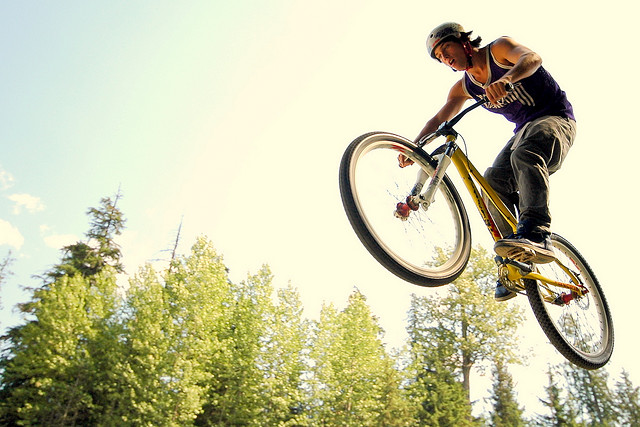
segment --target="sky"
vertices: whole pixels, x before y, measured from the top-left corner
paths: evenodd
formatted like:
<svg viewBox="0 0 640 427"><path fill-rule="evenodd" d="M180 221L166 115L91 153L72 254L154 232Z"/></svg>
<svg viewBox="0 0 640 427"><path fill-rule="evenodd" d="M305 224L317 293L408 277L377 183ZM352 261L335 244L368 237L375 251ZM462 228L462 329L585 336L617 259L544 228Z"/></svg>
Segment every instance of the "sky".
<svg viewBox="0 0 640 427"><path fill-rule="evenodd" d="M443 103L451 85L461 77L427 57L425 39L431 29L444 21L457 21L487 42L506 34L542 55L544 65L567 93L577 115L578 137L562 169L551 178L553 229L576 245L593 267L609 301L616 330L616 346L609 370L614 377L625 367L640 386L640 370L635 365L638 280L627 273L636 262L632 245L640 236L632 221L638 192L632 189L640 149L632 138L636 107L625 71L637 69L639 59L628 47L637 36L629 19L633 2L618 0L588 5L581 1L544 1L494 9L464 0L452 4L417 1L346 1L300 2L289 0L88 2L63 0L58 2L4 2L0 4L0 209L0 258L11 252L13 273L0 291L0 330L21 320L14 306L30 296L23 288L41 283L35 278L60 260L60 247L83 239L88 227L87 209L119 191L127 228L120 238L127 273L134 274L145 262L166 263L182 222L179 252L186 254L198 235L209 237L229 268L232 280L239 281L268 263L279 287L291 282L299 291L309 317L316 316L324 302L343 307L355 287L362 292L383 327L390 347L402 345L411 294L428 295L441 291L409 285L386 271L368 254L351 229L341 204L338 186L338 164L347 144L363 133L380 129L413 138ZM458 125L474 164L483 172L512 133L512 126L499 117L477 110ZM520 395L542 395L546 365L562 361L531 316L515 338L536 348L527 367L512 369ZM488 233L477 221L473 226L474 243L489 245ZM508 304L521 304L530 313L523 297ZM486 379L472 392L482 395Z"/></svg>

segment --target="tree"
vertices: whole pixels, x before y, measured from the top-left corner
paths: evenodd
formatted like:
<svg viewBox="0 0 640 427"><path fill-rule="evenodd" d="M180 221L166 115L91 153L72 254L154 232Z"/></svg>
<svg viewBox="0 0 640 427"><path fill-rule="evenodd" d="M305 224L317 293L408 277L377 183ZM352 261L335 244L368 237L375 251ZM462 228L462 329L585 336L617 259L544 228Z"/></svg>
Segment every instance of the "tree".
<svg viewBox="0 0 640 427"><path fill-rule="evenodd" d="M513 379L506 366L499 358L494 365L493 374L493 384L491 400L493 405L493 410L491 414L492 425L496 427L517 427L525 425L523 418L523 409L519 407L514 390L514 384Z"/></svg>
<svg viewBox="0 0 640 427"><path fill-rule="evenodd" d="M605 369L591 370L586 370L564 361L562 365L564 377L570 390L571 399L575 402L582 420L592 425L605 426L612 426L617 424L617 416L615 408L615 403L611 392L608 386L608 374Z"/></svg>
<svg viewBox="0 0 640 427"><path fill-rule="evenodd" d="M192 247L189 255L180 257L173 262L165 277L166 309L176 338L170 348L174 357L171 368L172 373L169 379L171 390L188 398L178 401L179 405L175 409L177 414L185 417L192 413L193 422L202 425L224 425L228 414L226 405L229 399L228 392L234 378L235 362L233 328L233 312L235 304L234 290L221 256L217 254L211 242L204 237L199 237Z"/></svg>
<svg viewBox="0 0 640 427"><path fill-rule="evenodd" d="M6 256L1 262L0 260L0 288L1 290L7 278L11 273L9 269L10 264L13 262L13 258L11 257L11 253L9 250L9 252ZM0 299L0 308L2 308L1 301Z"/></svg>
<svg viewBox="0 0 640 427"><path fill-rule="evenodd" d="M366 299L357 289L350 297L346 308L339 313L332 305L326 305L322 308L320 318L312 342L311 358L313 362L313 391L312 414L316 425L337 425L348 426L381 425L383 413L387 420L390 413L394 413L390 406L392 400L383 395L384 387L389 384L389 359L381 340L383 332L366 303ZM402 425L403 420L395 418L396 425Z"/></svg>
<svg viewBox="0 0 640 427"><path fill-rule="evenodd" d="M550 415L537 415L536 420L536 425L560 427L577 427L582 424L578 422L578 416L574 399L567 399L564 392L565 387L559 386L556 381L557 372L555 367L549 366L547 371L548 385L545 387L546 399L540 399L541 403L549 409Z"/></svg>
<svg viewBox="0 0 640 427"><path fill-rule="evenodd" d="M93 222L88 237L98 240L97 250L84 242L66 247L61 262L44 276L45 281L41 287L34 290L30 301L20 306L21 311L31 318L25 324L13 327L3 339L7 345L0 367L4 372L0 389L1 404L0 420L10 423L40 423L48 425L90 424L96 421L96 415L102 412L108 393L101 380L110 375L119 350L119 326L117 320L119 305L115 275L119 270L119 251L113 241L113 233L119 234L124 220L114 205L102 199L102 208L88 210ZM111 219L108 224L103 221L107 217Z"/></svg>
<svg viewBox="0 0 640 427"><path fill-rule="evenodd" d="M102 375L102 361L109 358L113 347L101 340L102 328L108 327L103 321L114 314L113 299L105 298L105 293L91 292L86 279L79 275L71 277L65 276L58 279L47 287L35 291L31 302L27 304L28 312L36 319L23 325L12 328L4 339L8 346L8 355L2 359L3 375L1 393L0 420L9 424L16 422L27 424L38 423L46 425L71 425L92 424L94 413L100 413L100 401L96 400L96 389ZM95 283L105 287L109 282L115 289L115 276L106 271L93 277Z"/></svg>
<svg viewBox="0 0 640 427"><path fill-rule="evenodd" d="M414 342L409 349L410 355L410 363L406 370L408 378L407 395L411 404L414 425L441 427L471 426L475 424L472 418L472 408L468 396L459 378L447 364L451 357L451 350L443 347L437 348L424 348L422 343Z"/></svg>
<svg viewBox="0 0 640 427"><path fill-rule="evenodd" d="M63 253L61 263L57 265L44 276L55 280L61 276L79 274L89 277L99 273L108 265L120 274L124 271L121 261L121 251L119 246L115 241L115 236L120 235L126 222L121 211L116 207L121 195L118 191L114 200L108 197L101 199L99 208L90 208L87 212L90 218L90 227L86 235L87 241L66 246L62 249Z"/></svg>
<svg viewBox="0 0 640 427"><path fill-rule="evenodd" d="M10 273L9 268L10 264L13 262L13 258L11 256L11 251L9 251L9 252L6 256L0 263L0 285L2 285L5 281L7 277Z"/></svg>
<svg viewBox="0 0 640 427"><path fill-rule="evenodd" d="M121 400L113 412L112 418L105 424L116 425L124 422L135 425L152 425L179 426L191 424L199 411L203 402L204 387L200 384L205 376L196 349L203 349L204 345L197 346L193 343L207 338L202 332L186 326L181 314L186 302L182 299L190 294L181 287L185 283L165 277L166 281L148 264L131 279L127 294L125 315L123 321L122 353L118 365Z"/></svg>
<svg viewBox="0 0 640 427"><path fill-rule="evenodd" d="M500 359L508 363L516 361L517 341L513 339L517 328L524 320L523 311L516 306L497 302L493 299L493 292L496 280L495 263L483 248L474 248L467 269L449 288L447 296L413 297L411 302L409 332L411 345L419 345L423 348L437 349L443 358L443 367L459 374L465 390L469 395L471 369L475 366L482 368L482 362Z"/></svg>
<svg viewBox="0 0 640 427"><path fill-rule="evenodd" d="M290 284L286 287L277 291L278 304L270 309L267 315L267 330L262 342L262 349L259 355L258 363L263 373L264 383L262 393L270 398L265 402L263 410L259 418L259 425L294 425L299 426L306 425L307 417L308 398L305 394L303 385L304 377L308 370L308 341L310 337L310 322L303 318L303 307L298 293Z"/></svg>
<svg viewBox="0 0 640 427"><path fill-rule="evenodd" d="M270 270L265 266L257 274L249 276L247 280L232 286L234 300L230 309L228 328L224 333L228 336L231 347L227 349L229 358L227 368L221 371L219 367L211 366L212 372L219 373L224 378L223 387L217 394L217 422L226 425L255 425L267 403L268 398L263 392L263 373L258 363L263 349L263 341L267 333L266 317L270 311L272 305L271 298L273 291L271 283L272 277ZM201 424L204 419L199 416L198 423Z"/></svg>
<svg viewBox="0 0 640 427"><path fill-rule="evenodd" d="M622 425L640 425L640 389L632 384L628 371L623 370L620 380L616 382L614 394L615 405L618 413L618 422Z"/></svg>

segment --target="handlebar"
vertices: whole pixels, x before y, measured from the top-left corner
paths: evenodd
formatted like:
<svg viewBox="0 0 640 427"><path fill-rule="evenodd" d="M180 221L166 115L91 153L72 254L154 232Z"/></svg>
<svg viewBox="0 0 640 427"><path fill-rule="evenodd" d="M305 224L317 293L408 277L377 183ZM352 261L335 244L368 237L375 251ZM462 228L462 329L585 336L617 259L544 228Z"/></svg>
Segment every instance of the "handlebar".
<svg viewBox="0 0 640 427"><path fill-rule="evenodd" d="M419 141L418 145L422 147L427 144L436 139L437 137L449 134L458 134L452 129L467 113L489 102L488 98L476 102L459 113L449 121L443 122L435 132L429 135L424 137ZM513 91L514 87L513 83L505 83L505 89L508 94Z"/></svg>

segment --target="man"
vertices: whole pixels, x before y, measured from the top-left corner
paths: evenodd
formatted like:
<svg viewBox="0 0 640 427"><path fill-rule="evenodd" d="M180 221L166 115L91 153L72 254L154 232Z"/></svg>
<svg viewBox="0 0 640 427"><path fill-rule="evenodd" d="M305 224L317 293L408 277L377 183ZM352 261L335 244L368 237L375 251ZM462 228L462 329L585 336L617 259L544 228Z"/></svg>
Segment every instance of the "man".
<svg viewBox="0 0 640 427"><path fill-rule="evenodd" d="M559 169L575 137L576 125L572 107L565 94L547 71L541 66L542 60L538 54L508 37L501 37L484 47L480 47L481 38L470 39L471 32L466 32L459 23L445 23L435 28L428 37L427 46L430 56L455 71L464 71L464 76L454 84L443 107L426 124L418 136L416 142L435 131L441 123L454 117L468 99L489 99L486 109L502 115L515 124L514 135L498 155L494 163L485 173L485 177L519 221L515 234L498 213L493 216L504 238L495 243L494 249L497 255L545 264L555 259L550 238L549 187L549 175ZM503 301L516 295L499 284L496 290L496 299ZM398 160L401 168L411 164L410 160L401 155ZM513 90L507 94L506 88L513 84ZM491 213L497 212L490 202Z"/></svg>

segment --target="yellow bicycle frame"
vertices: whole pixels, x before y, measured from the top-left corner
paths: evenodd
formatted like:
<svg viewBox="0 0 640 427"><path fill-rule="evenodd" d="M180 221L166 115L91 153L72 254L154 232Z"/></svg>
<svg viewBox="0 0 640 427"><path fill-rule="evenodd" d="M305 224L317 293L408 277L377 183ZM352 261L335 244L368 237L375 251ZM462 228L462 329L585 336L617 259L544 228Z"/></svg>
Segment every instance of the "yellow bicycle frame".
<svg viewBox="0 0 640 427"><path fill-rule="evenodd" d="M455 165L483 220L495 242L503 237L497 227L489 211L483 195L493 204L503 217L511 226L514 231L516 230L517 220L497 194L475 167L464 153L455 143L456 137L450 134L447 138L447 144L453 143L455 148L451 157L451 161ZM565 288L580 296L584 295L584 289L577 285L581 283L573 271L556 259L557 264L570 278L573 283L565 283L556 281L543 276L535 271L524 271L512 264L504 264L507 269L506 276L509 281L516 282L522 279L532 279L548 285ZM544 300L552 303L555 299L554 294L545 286L541 286ZM479 185L481 191L477 190Z"/></svg>

